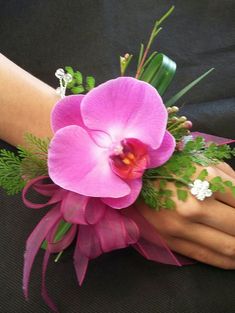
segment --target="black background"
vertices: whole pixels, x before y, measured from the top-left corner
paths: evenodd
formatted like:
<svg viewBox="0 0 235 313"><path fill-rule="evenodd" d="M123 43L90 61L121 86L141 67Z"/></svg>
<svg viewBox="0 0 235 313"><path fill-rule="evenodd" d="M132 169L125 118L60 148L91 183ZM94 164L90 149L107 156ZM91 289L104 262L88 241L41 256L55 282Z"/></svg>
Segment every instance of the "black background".
<svg viewBox="0 0 235 313"><path fill-rule="evenodd" d="M1 52L13 61L37 77L55 87L57 83L54 73L57 68L72 65L86 75L90 74L96 77L98 83L119 76L119 56L129 52L137 56L140 42L145 42L156 17L160 17L173 3L177 9L166 22L154 48L176 61L178 68L176 76L171 88L166 95L166 99L198 76L213 66L216 70L181 100L182 112L194 122L194 129L232 138L235 134L234 117L235 117L234 90L234 32L235 2L226 0L198 0L155 1L129 0L123 1L105 0L89 1L72 0L16 1L0 1L0 42ZM61 313L120 313L124 312L171 313L228 313L235 312L235 273L200 264L180 268L159 264L146 260L131 248L106 254L90 262L85 282L81 288L77 284L72 263L72 247L61 259L58 264L50 263L48 274L48 289L58 305ZM30 303L24 300L21 288L23 259L25 240L46 210L35 211L25 208L21 202L21 196L8 197L0 191L0 313L50 312L40 298L40 276L42 252L37 257L33 271L30 287ZM134 74L135 69L133 65L129 74ZM1 147L8 146L2 142Z"/></svg>

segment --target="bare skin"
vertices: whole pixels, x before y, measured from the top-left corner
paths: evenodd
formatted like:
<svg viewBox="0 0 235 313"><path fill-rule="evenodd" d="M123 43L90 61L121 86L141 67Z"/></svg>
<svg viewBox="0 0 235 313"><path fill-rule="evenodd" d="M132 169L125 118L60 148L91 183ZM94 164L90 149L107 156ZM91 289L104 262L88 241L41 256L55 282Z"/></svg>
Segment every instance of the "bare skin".
<svg viewBox="0 0 235 313"><path fill-rule="evenodd" d="M0 55L0 124L0 138L13 145L23 144L23 137L25 132L30 132L40 137L52 136L52 132L50 128L50 112L55 103L59 98L54 89L49 86L28 73L9 60L1 54Z"/></svg>
<svg viewBox="0 0 235 313"><path fill-rule="evenodd" d="M184 255L205 263L225 269L235 269L235 198L228 189L225 193L215 192L212 197L201 201L190 195L189 199L185 202L179 201L175 196L176 207L175 211L162 210L159 212L149 209L146 205L142 204L138 206L139 212L150 222L166 241L169 247L173 250ZM235 173L231 167L225 163L220 163L219 165L207 168L209 175L209 180L216 176L220 176L225 180L231 180L235 185ZM170 182L168 187L174 191L174 185Z"/></svg>
<svg viewBox="0 0 235 313"><path fill-rule="evenodd" d="M215 193L212 197L200 202L190 195L186 203L175 199L177 205L175 211L169 211L163 210L159 212L155 212L144 205L139 206L138 209L143 216L150 222L166 241L171 249L184 255L205 263L226 269L235 269L235 200L228 189L225 194ZM50 127L50 113L53 106L59 98L54 89L44 83L31 75L16 65L0 54L0 127L0 138L13 145L23 144L23 137L24 133L29 132L41 137L53 137ZM230 180L235 184L235 171L224 162L216 166L207 168L210 178L220 175L223 179ZM168 186L174 191L175 187L171 182Z"/></svg>

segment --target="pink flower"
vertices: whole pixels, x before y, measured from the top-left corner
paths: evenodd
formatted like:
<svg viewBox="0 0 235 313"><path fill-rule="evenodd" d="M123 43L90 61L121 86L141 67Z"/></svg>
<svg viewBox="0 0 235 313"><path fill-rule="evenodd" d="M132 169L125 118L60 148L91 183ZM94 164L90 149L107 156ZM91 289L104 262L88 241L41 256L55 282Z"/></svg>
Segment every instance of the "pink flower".
<svg viewBox="0 0 235 313"><path fill-rule="evenodd" d="M136 199L142 187L142 175L147 168L157 167L165 163L171 156L174 151L175 145L174 137L166 130L167 118L167 112L161 98L155 89L149 84L130 77L122 77L108 81L93 89L86 95L68 96L58 102L52 113L52 128L55 134L50 145L48 157L49 174L54 183L65 189L85 196L101 198L103 202L114 208L122 208L131 205Z"/></svg>

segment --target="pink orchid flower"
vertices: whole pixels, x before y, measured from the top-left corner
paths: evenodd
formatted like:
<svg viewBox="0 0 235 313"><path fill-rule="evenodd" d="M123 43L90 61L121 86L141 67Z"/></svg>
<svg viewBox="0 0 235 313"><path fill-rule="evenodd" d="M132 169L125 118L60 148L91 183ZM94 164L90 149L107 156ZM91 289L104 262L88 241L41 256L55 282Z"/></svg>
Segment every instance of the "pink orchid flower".
<svg viewBox="0 0 235 313"><path fill-rule="evenodd" d="M54 136L50 144L48 158L49 175L55 184L67 190L89 197L99 197L105 203L114 208L123 208L132 204L136 199L141 191L143 174L146 169L161 166L170 158L175 148L175 139L166 129L167 121L167 111L157 91L148 83L129 77L121 77L106 82L93 89L86 95L78 95L68 96L59 101L55 106L51 117Z"/></svg>

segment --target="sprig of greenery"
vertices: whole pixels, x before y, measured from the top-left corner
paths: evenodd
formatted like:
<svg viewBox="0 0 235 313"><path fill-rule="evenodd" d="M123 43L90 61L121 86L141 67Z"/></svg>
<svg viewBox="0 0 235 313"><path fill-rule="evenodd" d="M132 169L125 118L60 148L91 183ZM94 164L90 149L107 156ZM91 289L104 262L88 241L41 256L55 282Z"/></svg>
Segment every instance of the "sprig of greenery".
<svg viewBox="0 0 235 313"><path fill-rule="evenodd" d="M7 194L13 195L21 191L29 180L42 175L48 175L47 162L47 155L49 143L50 142L49 138L43 139L37 137L29 133L25 135L25 147L18 145L18 155L15 155L14 153L4 149L0 150L0 187L6 190Z"/></svg>
<svg viewBox="0 0 235 313"><path fill-rule="evenodd" d="M194 141L190 141L185 145L184 152L190 154L191 157L194 162L204 166L208 166L214 164L216 164L225 159L229 159L234 156L235 156L235 149L230 147L229 145L216 145L215 143L211 143L207 145L202 137L196 137Z"/></svg>
<svg viewBox="0 0 235 313"><path fill-rule="evenodd" d="M172 157L163 166L156 168L146 170L143 177L143 187L141 191L140 196L148 206L156 210L160 210L161 208L172 209L176 206L172 196L177 196L178 200L185 201L188 199L189 187L192 182L192 178L196 171L196 163L200 165L207 166L215 164L225 159L228 159L235 155L235 149L233 149L227 145L221 145L219 146L213 143L207 145L202 137L198 137L186 143L183 151L175 151ZM223 181L221 177L217 176L209 181L211 190L216 191L224 192L227 186L235 196L235 187L231 181ZM166 189L166 184L170 181L176 185L176 194L170 193L168 189ZM207 169L202 169L197 178L204 181L208 175Z"/></svg>
<svg viewBox="0 0 235 313"><path fill-rule="evenodd" d="M0 187L2 187L6 191L8 195L13 195L21 191L24 187L26 183L26 181L22 178L21 163L21 159L12 152L1 148L0 153Z"/></svg>
<svg viewBox="0 0 235 313"><path fill-rule="evenodd" d="M173 6L158 20L156 20L153 28L151 33L147 44L145 49L144 51L144 47L143 43L141 43L140 52L139 54L137 72L135 78L137 78L138 79L144 66L145 66L145 62L149 52L151 46L157 36L162 29L161 25L164 21L164 20L168 18L171 13L173 12L174 8L174 6Z"/></svg>
<svg viewBox="0 0 235 313"><path fill-rule="evenodd" d="M65 68L66 72L70 74L72 77L72 81L67 85L67 89L72 90L70 91L74 94L78 94L86 92L88 92L95 87L95 78L92 76L87 76L84 84L84 81L82 73L78 71L74 71L74 69L70 66L66 66Z"/></svg>

